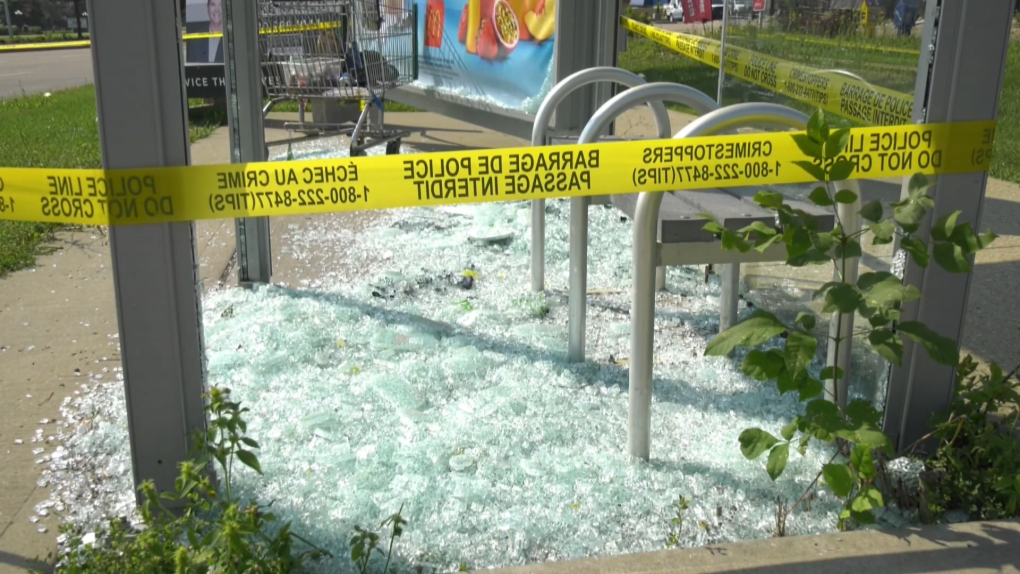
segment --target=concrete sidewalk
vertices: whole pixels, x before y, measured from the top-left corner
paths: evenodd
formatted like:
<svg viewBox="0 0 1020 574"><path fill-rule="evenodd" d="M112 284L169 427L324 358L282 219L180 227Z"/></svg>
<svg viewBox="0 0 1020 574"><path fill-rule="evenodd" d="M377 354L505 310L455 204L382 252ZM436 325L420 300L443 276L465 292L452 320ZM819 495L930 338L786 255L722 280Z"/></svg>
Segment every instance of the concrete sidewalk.
<svg viewBox="0 0 1020 574"><path fill-rule="evenodd" d="M91 374L119 364L116 315L107 239L93 229L60 234L55 243L59 251L39 257L37 267L0 278L0 393L5 407L0 418L0 574L26 571L30 559L54 552L57 521L50 515L37 524L29 522L35 504L46 498L45 490L35 485L40 473L32 450L42 445L49 454L55 445L29 442L39 428L44 437L56 433L52 420L59 418L59 404ZM978 541L972 528L1011 537L1013 565L1020 563L1020 540L1015 525L963 526L948 530L960 544L940 546L925 534L902 538L898 546L878 542L881 533L858 533L831 544L828 538L792 538L726 546L730 555L727 570L678 569L684 564L705 564L694 557L711 553L705 549L653 555L600 561L593 571L704 572L738 571L785 572L839 572L832 564L819 564L816 569L788 570L782 561L814 560L822 550L830 557L866 553L872 562L858 558L847 563L881 572L962 571L963 565L989 564L989 556L1003 551L998 543ZM980 357L1005 362L1020 360L1020 337L1006 302L1020 275L1020 186L992 181L983 224L1002 235L994 247L981 255L973 278L964 348ZM274 282L295 287L325 270L353 264L343 245L314 262L295 259L285 247L289 237L311 226L361 226L371 221L372 213L272 218ZM405 143L426 152L527 145L524 141L427 113L388 113L388 124L415 132ZM204 289L237 282L231 265L234 252L233 220L197 222L199 270ZM192 146L193 164L228 163L228 131L221 129ZM653 135L652 118L645 109L626 114L617 124L620 135ZM284 145L295 136L277 128L287 114L273 114L266 130L270 146ZM883 569L879 556L912 551L910 569ZM779 267L747 268L748 279L766 281ZM674 131L692 118L671 111ZM551 571L552 565L534 570ZM571 571L585 571L583 564Z"/></svg>

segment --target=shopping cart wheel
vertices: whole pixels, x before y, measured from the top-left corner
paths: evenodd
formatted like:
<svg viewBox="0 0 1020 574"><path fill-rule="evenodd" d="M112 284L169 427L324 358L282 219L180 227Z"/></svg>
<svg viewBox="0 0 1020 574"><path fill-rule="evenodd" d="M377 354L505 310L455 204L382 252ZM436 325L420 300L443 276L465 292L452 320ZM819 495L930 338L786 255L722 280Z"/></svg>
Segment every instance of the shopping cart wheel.
<svg viewBox="0 0 1020 574"><path fill-rule="evenodd" d="M387 142L385 151L386 155L399 155L402 142L400 138Z"/></svg>

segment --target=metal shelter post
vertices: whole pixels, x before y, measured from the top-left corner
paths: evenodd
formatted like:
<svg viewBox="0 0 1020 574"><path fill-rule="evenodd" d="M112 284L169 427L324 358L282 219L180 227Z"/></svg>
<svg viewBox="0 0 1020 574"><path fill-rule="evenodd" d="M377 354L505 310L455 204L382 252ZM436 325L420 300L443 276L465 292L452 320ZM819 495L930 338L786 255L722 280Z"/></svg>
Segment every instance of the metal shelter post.
<svg viewBox="0 0 1020 574"><path fill-rule="evenodd" d="M961 122L997 119L1009 39L1014 0L931 0L927 5L913 112L913 119L919 123ZM899 449L909 446L927 433L927 422L932 415L950 407L955 380L955 369L934 363L921 347L905 339L902 367L891 368L884 427ZM971 274L946 273L933 262L923 269L910 262L904 269L903 283L917 286L923 294L921 299L903 307L902 321L917 320L943 335L961 342ZM988 176L987 171L939 176L929 191L935 202L934 210L918 232L919 237L928 237L931 221L959 209L962 213L956 224L968 223L978 230Z"/></svg>
<svg viewBox="0 0 1020 574"><path fill-rule="evenodd" d="M150 478L159 490L173 490L179 462L187 459L190 432L206 428L203 397L205 371L200 304L193 222L110 227L109 233L134 480L136 486ZM148 168L190 164L188 125L178 2L159 0L89 0L87 4L103 166L107 169Z"/></svg>
<svg viewBox="0 0 1020 574"><path fill-rule="evenodd" d="M224 67L228 113L228 123L232 163L264 162L268 157L264 133L261 67L261 52L259 48L256 0L224 0ZM251 286L257 283L269 284L272 272L269 217L235 218L236 255L238 268L238 281L241 286Z"/></svg>
<svg viewBox="0 0 1020 574"><path fill-rule="evenodd" d="M620 3L616 0L560 0L557 7L556 38L554 64L554 85L581 70L597 67L615 67L617 58L617 36L619 32ZM607 84L597 84L583 87L570 94L553 114L553 124L559 135L578 133L598 107L613 95L614 86ZM544 291L545 223L545 200L534 200L531 204L532 291ZM570 252L587 251L587 220L581 221L581 211L587 209L590 202L589 198L571 198L570 203ZM568 304L573 308L577 303L572 301ZM566 19L558 15L570 15Z"/></svg>

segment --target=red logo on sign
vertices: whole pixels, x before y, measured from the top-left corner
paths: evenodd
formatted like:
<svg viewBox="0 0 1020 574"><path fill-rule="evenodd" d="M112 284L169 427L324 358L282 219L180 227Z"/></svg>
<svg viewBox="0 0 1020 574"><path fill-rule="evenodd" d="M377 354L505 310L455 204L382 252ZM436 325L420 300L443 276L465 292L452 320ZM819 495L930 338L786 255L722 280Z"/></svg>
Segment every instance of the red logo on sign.
<svg viewBox="0 0 1020 574"><path fill-rule="evenodd" d="M432 48L441 48L442 44L445 12L444 0L428 0L425 13L425 31L424 46Z"/></svg>
<svg viewBox="0 0 1020 574"><path fill-rule="evenodd" d="M766 3L765 0L754 0L753 5L753 11L764 11Z"/></svg>
<svg viewBox="0 0 1020 574"><path fill-rule="evenodd" d="M684 0L684 23L704 22L712 20L712 9L710 0Z"/></svg>

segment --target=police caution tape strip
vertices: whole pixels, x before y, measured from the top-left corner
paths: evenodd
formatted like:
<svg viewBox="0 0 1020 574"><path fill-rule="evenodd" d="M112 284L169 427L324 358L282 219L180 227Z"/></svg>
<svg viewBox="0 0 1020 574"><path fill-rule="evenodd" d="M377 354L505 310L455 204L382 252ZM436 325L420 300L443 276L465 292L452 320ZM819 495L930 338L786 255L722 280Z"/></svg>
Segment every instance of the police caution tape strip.
<svg viewBox="0 0 1020 574"><path fill-rule="evenodd" d="M729 75L823 110L861 123L879 126L906 125L912 121L913 96L873 85L861 80L830 71L818 70L728 44L725 51L725 73ZM627 18L621 18L623 27L696 61L719 68L721 43L716 40L694 35L671 32L645 25Z"/></svg>
<svg viewBox="0 0 1020 574"><path fill-rule="evenodd" d="M343 212L487 202L543 199L743 186L765 186L816 181L796 162L813 161L800 150L788 132L691 138L682 140L655 140L337 159L124 170L85 170L25 168L0 168L0 219L75 224L112 225ZM994 121L853 129L842 157L854 165L851 179L988 171L994 135Z"/></svg>
<svg viewBox="0 0 1020 574"><path fill-rule="evenodd" d="M0 45L0 52L11 51L30 51L64 49L89 47L91 44L90 40L74 40L76 41ZM325 23L268 28L259 29L259 34L285 34L334 28L340 27L340 23L332 22ZM185 34L181 37L184 41L222 37L223 32L208 32Z"/></svg>

